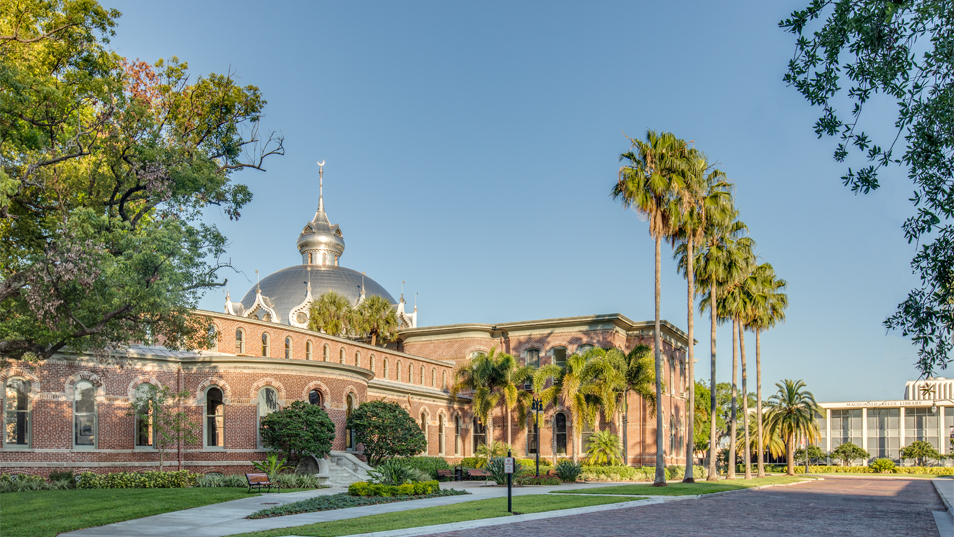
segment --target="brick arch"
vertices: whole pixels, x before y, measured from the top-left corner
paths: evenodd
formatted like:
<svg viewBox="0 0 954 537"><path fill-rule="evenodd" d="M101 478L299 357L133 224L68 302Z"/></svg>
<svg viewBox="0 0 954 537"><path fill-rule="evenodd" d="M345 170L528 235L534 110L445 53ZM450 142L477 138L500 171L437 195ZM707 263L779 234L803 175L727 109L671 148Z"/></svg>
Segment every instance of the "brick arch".
<svg viewBox="0 0 954 537"><path fill-rule="evenodd" d="M469 359L472 353L473 353L478 351L489 355L490 350L480 345L475 345L468 348L464 353L463 359Z"/></svg>
<svg viewBox="0 0 954 537"><path fill-rule="evenodd" d="M163 384L159 380L154 377L149 377L140 375L135 378L128 384L127 391L128 396L131 401L135 399L138 386L146 383L154 385L158 388L162 388Z"/></svg>
<svg viewBox="0 0 954 537"><path fill-rule="evenodd" d="M207 388L214 386L222 390L223 394L223 403L228 404L231 402L232 394L231 388L225 380L220 377L209 377L200 382L195 391L196 397L196 403L200 404L204 403L206 395Z"/></svg>
<svg viewBox="0 0 954 537"><path fill-rule="evenodd" d="M361 402L359 397L357 388L353 384L348 384L343 391L342 404L343 404L342 408L347 409L347 398L349 394L353 394L356 402L356 408Z"/></svg>
<svg viewBox="0 0 954 537"><path fill-rule="evenodd" d="M40 382L37 376L28 370L18 367L13 367L4 371L0 372L0 385L5 385L7 380L13 377L23 377L30 381L31 385L30 389L31 399L40 393Z"/></svg>
<svg viewBox="0 0 954 537"><path fill-rule="evenodd" d="M259 379L259 380L252 385L250 392L250 400L257 400L259 390L265 386L269 386L274 388L278 391L279 395L280 404L286 400L286 392L284 387L281 383L270 377Z"/></svg>
<svg viewBox="0 0 954 537"><path fill-rule="evenodd" d="M74 395L75 387L76 383L83 381L89 381L94 387L96 397L104 397L103 380L97 375L89 371L80 371L68 377L64 385L64 392L66 395L67 399L71 400Z"/></svg>
<svg viewBox="0 0 954 537"><path fill-rule="evenodd" d="M431 420L432 416L432 413L429 408L425 405L421 404L419 409L418 416L416 416L416 418L420 418L420 413L422 413L426 414L426 417L427 421L429 427L430 425Z"/></svg>
<svg viewBox="0 0 954 537"><path fill-rule="evenodd" d="M328 404L331 399L331 393L329 388L321 381L312 381L306 385L302 393L302 400L307 402L309 392L316 389L322 396L322 408L328 408Z"/></svg>

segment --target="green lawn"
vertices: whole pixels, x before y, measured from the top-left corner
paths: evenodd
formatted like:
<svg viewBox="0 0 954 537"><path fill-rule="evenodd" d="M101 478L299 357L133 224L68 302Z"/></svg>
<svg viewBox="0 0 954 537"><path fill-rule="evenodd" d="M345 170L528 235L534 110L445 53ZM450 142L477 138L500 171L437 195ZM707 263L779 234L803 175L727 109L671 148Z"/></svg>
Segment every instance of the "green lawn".
<svg viewBox="0 0 954 537"><path fill-rule="evenodd" d="M506 498L494 498L441 506L367 516L358 518L243 534L234 537L274 537L292 535L331 537L401 529L489 518L508 516ZM513 497L513 512L524 514L637 500L643 498L626 498L599 496L564 496L531 495Z"/></svg>
<svg viewBox="0 0 954 537"><path fill-rule="evenodd" d="M787 484L813 478L800 477L780 476L774 477L759 478L748 480L739 479L733 480L722 480L715 482L702 481L695 483L672 482L664 487L654 487L650 484L640 484L613 486L579 490L551 491L551 494L605 494L673 496L708 494L713 493L754 487L773 484Z"/></svg>
<svg viewBox="0 0 954 537"><path fill-rule="evenodd" d="M97 526L242 498L250 496L244 488L176 488L172 489L101 489L40 491L0 494L0 535L24 537L53 537L59 533Z"/></svg>

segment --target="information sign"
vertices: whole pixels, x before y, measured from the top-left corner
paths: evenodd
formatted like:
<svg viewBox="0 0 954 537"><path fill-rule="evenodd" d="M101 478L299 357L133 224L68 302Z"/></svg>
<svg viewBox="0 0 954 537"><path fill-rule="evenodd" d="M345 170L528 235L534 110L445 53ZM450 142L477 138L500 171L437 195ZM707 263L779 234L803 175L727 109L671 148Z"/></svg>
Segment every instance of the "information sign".
<svg viewBox="0 0 954 537"><path fill-rule="evenodd" d="M504 460L504 467L505 473L510 474L514 473L514 457L505 457Z"/></svg>

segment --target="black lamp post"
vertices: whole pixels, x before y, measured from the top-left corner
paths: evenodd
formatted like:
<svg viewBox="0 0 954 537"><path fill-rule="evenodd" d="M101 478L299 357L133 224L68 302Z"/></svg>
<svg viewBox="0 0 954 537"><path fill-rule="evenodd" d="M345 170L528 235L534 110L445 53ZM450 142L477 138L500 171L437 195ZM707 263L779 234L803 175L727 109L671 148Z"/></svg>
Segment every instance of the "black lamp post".
<svg viewBox="0 0 954 537"><path fill-rule="evenodd" d="M543 410L543 406L538 398L533 398L531 409L535 413L534 434L534 443L536 459L536 477L539 477L539 458L540 454L539 429L539 412Z"/></svg>

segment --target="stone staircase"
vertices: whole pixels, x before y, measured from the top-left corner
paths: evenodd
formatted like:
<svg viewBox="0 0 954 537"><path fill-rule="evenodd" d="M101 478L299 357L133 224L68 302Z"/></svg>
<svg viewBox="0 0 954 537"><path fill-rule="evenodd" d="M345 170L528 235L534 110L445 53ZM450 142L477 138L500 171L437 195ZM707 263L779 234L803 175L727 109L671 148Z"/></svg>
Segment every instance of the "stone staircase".
<svg viewBox="0 0 954 537"><path fill-rule="evenodd" d="M298 471L304 473L310 473L318 477L322 485L333 487L346 487L355 482L368 480L368 471L374 470L369 465L360 460L352 453L343 451L332 451L326 459L317 459L313 457L306 461L299 467Z"/></svg>

